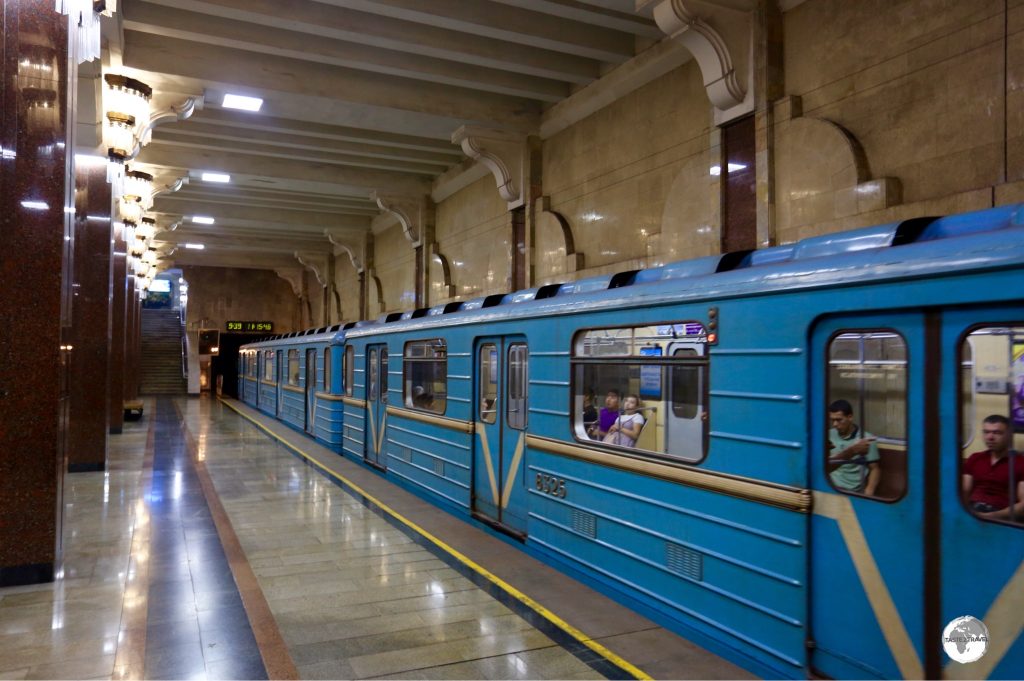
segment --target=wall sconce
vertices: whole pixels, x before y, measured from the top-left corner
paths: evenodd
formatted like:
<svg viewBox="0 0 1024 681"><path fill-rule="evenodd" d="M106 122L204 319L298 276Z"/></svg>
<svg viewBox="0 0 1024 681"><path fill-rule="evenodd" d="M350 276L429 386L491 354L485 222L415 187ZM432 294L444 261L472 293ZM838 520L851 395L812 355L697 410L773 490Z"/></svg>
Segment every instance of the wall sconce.
<svg viewBox="0 0 1024 681"><path fill-rule="evenodd" d="M100 58L101 52L101 15L110 17L116 9L116 0L56 0L55 9L65 15L69 15L69 33L76 37L70 46L74 51L78 64Z"/></svg>
<svg viewBox="0 0 1024 681"><path fill-rule="evenodd" d="M142 217L140 223L136 229L136 236L144 241L148 247L155 235L156 231L156 220L148 217Z"/></svg>
<svg viewBox="0 0 1024 681"><path fill-rule="evenodd" d="M152 88L138 80L114 74L104 74L106 86L103 98L106 122L104 129L104 145L107 149L108 161L107 181L111 183L113 195L118 198L124 195L125 162L131 157L136 146L142 146L148 143L151 133L149 104L152 97Z"/></svg>
<svg viewBox="0 0 1024 681"><path fill-rule="evenodd" d="M124 194L123 198L135 198L139 203L143 213L151 210L153 203L153 176L147 173L135 170L126 170L124 182Z"/></svg>

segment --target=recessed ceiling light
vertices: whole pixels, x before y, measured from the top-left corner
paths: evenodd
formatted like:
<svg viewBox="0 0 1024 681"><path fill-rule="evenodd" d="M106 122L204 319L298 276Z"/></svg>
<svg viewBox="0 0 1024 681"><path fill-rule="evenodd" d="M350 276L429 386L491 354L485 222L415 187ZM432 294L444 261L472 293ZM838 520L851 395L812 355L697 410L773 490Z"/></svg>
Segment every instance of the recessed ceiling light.
<svg viewBox="0 0 1024 681"><path fill-rule="evenodd" d="M190 220L194 223L202 224L211 225L215 223L215 219L213 217L205 216L192 216Z"/></svg>
<svg viewBox="0 0 1024 681"><path fill-rule="evenodd" d="M264 101L260 98L229 94L225 94L222 105L225 108L230 108L248 111L259 111Z"/></svg>
<svg viewBox="0 0 1024 681"><path fill-rule="evenodd" d="M190 249L201 250L205 248L205 244L191 243L185 243L183 244L186 249Z"/></svg>
<svg viewBox="0 0 1024 681"><path fill-rule="evenodd" d="M39 210L48 210L49 208L48 204L43 201L25 200L21 202L21 206L28 209Z"/></svg>
<svg viewBox="0 0 1024 681"><path fill-rule="evenodd" d="M207 182L224 183L229 183L231 178L229 174L209 172L203 172L201 175L202 180Z"/></svg>

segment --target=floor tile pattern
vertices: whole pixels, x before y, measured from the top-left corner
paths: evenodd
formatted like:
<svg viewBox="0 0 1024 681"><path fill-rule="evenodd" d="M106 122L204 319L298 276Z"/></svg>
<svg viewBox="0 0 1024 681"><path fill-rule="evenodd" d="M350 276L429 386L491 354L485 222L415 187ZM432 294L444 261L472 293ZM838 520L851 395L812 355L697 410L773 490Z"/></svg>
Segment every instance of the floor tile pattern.
<svg viewBox="0 0 1024 681"><path fill-rule="evenodd" d="M376 512L218 403L191 400L181 405L196 442L197 455L204 463L254 571L302 678L600 678L604 676L493 596L458 569L379 516Z"/></svg>

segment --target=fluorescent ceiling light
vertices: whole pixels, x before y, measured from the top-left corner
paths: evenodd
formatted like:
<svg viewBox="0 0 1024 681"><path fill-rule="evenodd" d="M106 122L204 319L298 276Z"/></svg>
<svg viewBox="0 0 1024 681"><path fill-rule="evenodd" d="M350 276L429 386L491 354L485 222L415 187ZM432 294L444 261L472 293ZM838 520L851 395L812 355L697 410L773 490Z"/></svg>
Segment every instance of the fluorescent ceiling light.
<svg viewBox="0 0 1024 681"><path fill-rule="evenodd" d="M261 98L252 97L230 94L225 94L222 105L225 108L229 108L255 112L260 110L263 102Z"/></svg>
<svg viewBox="0 0 1024 681"><path fill-rule="evenodd" d="M209 225L215 224L215 220L213 217L205 216L192 216L190 220L194 223Z"/></svg>
<svg viewBox="0 0 1024 681"><path fill-rule="evenodd" d="M226 183L230 182L230 175L228 174L209 172L203 172L201 175L202 180L207 182Z"/></svg>
<svg viewBox="0 0 1024 681"><path fill-rule="evenodd" d="M191 243L185 243L183 244L186 249L190 249L201 250L205 248L205 244Z"/></svg>
<svg viewBox="0 0 1024 681"><path fill-rule="evenodd" d="M49 208L48 204L43 201L38 201L26 200L21 202L21 206L28 209L39 210L48 210Z"/></svg>

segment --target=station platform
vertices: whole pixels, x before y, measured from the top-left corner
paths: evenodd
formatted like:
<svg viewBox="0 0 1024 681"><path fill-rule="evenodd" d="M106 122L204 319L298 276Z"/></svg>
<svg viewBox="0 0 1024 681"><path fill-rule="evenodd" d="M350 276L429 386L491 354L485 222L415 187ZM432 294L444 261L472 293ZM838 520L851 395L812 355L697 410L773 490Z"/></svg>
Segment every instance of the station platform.
<svg viewBox="0 0 1024 681"><path fill-rule="evenodd" d="M0 589L0 679L78 678L147 679L263 679L376 678L447 679L752 678L748 672L702 649L531 557L499 538L444 511L238 402L207 398L147 398L143 418L110 440L107 471L68 475L65 483L64 560L55 583Z"/></svg>

